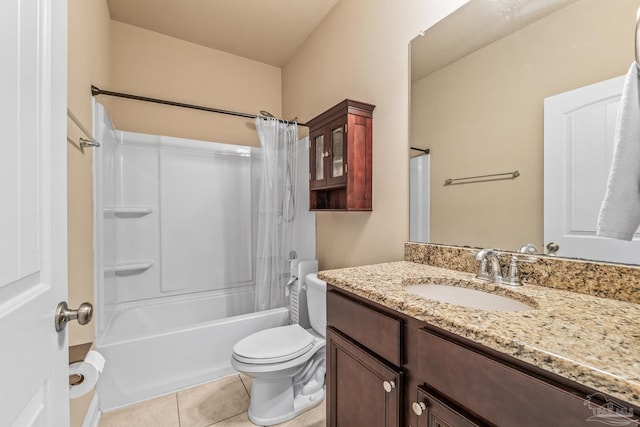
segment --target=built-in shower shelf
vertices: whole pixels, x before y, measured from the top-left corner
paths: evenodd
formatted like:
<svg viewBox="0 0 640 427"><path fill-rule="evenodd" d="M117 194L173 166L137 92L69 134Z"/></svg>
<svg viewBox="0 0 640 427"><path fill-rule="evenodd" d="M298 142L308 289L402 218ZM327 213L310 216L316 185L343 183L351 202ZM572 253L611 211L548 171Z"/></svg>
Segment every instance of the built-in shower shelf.
<svg viewBox="0 0 640 427"><path fill-rule="evenodd" d="M104 208L104 213L113 213L117 217L128 218L135 217L139 217L147 215L152 212L152 207L122 206L117 207L108 207Z"/></svg>
<svg viewBox="0 0 640 427"><path fill-rule="evenodd" d="M117 275L125 275L138 274L143 272L150 268L155 263L152 261L138 261L140 262L120 263L116 264L112 266L108 266L104 267L104 273L114 273Z"/></svg>

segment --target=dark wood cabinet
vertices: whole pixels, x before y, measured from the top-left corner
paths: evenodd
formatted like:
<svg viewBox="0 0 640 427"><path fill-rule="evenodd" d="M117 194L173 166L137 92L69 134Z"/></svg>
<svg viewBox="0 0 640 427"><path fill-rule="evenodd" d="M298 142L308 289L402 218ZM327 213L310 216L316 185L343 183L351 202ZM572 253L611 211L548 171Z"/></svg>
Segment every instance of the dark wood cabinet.
<svg viewBox="0 0 640 427"><path fill-rule="evenodd" d="M400 425L412 427L516 426L520 427L561 426L593 426L594 421L613 420L622 425L640 425L639 408L557 375L424 322L397 312L329 284L327 294L327 403L327 419L331 427ZM393 392L386 394L384 381L394 381Z"/></svg>
<svg viewBox="0 0 640 427"><path fill-rule="evenodd" d="M404 385L403 381L402 362L402 324L400 320L347 297L336 290L327 290L327 415L328 425L332 427L363 426L382 427L401 426L401 404Z"/></svg>
<svg viewBox="0 0 640 427"><path fill-rule="evenodd" d="M327 328L327 362L329 374L327 380L328 408L328 425L334 427L359 427L363 426L372 427L385 427L400 426L400 392L402 385L402 379L401 372L390 367L382 361L333 328Z"/></svg>
<svg viewBox="0 0 640 427"><path fill-rule="evenodd" d="M466 345L462 337L451 337L434 328L426 327L419 330L417 351L420 356L417 372L421 381L451 401L457 402L457 407L473 413L479 418L493 425L504 426L516 425L520 427L531 427L559 425L566 427L575 427L589 425L587 421L593 414L592 409L598 402L588 405L587 399L594 391L586 390L582 392L576 387L567 388L567 384L555 383L539 376L534 371L526 372L520 367L510 364L506 358L501 360L488 353ZM602 410L607 412L603 405Z"/></svg>
<svg viewBox="0 0 640 427"><path fill-rule="evenodd" d="M310 142L310 210L320 210L368 211L372 209L372 113L375 106L351 100L345 100L306 123L310 129L309 138Z"/></svg>
<svg viewBox="0 0 640 427"><path fill-rule="evenodd" d="M473 421L457 409L451 404L420 387L417 392L417 400L412 404L414 412L418 415L417 427L478 427L483 425Z"/></svg>

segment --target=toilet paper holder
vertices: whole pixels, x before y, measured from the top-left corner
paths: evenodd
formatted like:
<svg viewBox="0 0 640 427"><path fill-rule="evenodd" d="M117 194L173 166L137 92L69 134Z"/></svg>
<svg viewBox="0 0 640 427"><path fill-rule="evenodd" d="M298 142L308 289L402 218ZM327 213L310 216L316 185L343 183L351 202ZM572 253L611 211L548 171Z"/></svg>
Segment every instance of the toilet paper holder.
<svg viewBox="0 0 640 427"><path fill-rule="evenodd" d="M97 350L90 350L93 344L89 343L84 345L81 349L76 349L75 357L70 358L70 363L68 372L69 378L69 395L70 399L78 398L87 394L97 385L100 375L103 371L106 361L104 357Z"/></svg>
<svg viewBox="0 0 640 427"><path fill-rule="evenodd" d="M69 377L69 385L71 386L75 386L81 384L84 380L84 376L81 374L70 374Z"/></svg>
<svg viewBox="0 0 640 427"><path fill-rule="evenodd" d="M83 361L94 343L89 342L70 346L69 347L69 366L73 363ZM80 374L69 374L69 385L72 386L81 384L84 380L84 376Z"/></svg>

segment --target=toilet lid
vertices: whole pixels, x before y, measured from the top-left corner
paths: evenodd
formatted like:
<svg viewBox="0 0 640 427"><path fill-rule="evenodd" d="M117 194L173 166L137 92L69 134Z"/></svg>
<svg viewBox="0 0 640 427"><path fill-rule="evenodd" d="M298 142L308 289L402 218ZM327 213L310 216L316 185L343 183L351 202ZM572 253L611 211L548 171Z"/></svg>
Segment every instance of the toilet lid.
<svg viewBox="0 0 640 427"><path fill-rule="evenodd" d="M313 347L314 337L298 324L295 324L287 326L272 328L257 332L241 340L235 344L233 348L234 356L237 360L247 363L259 364L276 363L290 360L307 352Z"/></svg>

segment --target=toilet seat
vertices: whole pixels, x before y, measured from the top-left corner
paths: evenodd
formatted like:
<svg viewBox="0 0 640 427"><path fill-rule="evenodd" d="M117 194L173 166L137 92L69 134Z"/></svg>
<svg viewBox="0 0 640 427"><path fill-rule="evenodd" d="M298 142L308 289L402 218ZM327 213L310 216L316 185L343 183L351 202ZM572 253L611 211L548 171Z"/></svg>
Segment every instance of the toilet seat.
<svg viewBox="0 0 640 427"><path fill-rule="evenodd" d="M310 351L314 346L315 337L298 324L293 324L286 326L279 327L263 330L252 334L236 343L233 348L233 358L242 363L259 365L285 362L296 358Z"/></svg>

